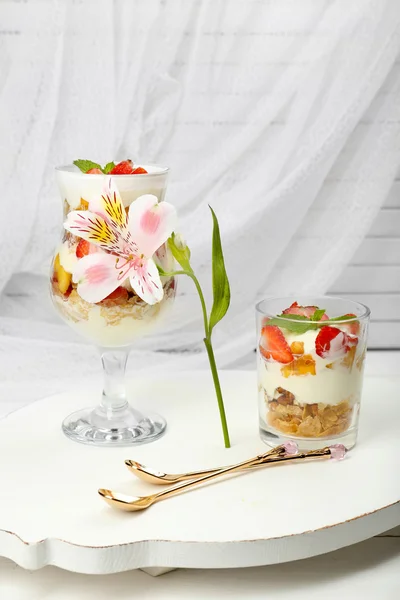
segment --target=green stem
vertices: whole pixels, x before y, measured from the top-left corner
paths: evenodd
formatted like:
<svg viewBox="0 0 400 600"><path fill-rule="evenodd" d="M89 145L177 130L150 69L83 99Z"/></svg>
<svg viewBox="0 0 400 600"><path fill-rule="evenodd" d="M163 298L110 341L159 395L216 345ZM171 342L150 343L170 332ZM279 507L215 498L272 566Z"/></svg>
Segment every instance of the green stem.
<svg viewBox="0 0 400 600"><path fill-rule="evenodd" d="M225 446L227 448L231 447L225 411L222 394L218 373L216 365L215 358L212 346L211 339L207 338L203 339L207 352L214 383L217 398L221 421Z"/></svg>
<svg viewBox="0 0 400 600"><path fill-rule="evenodd" d="M217 368L211 340L211 333L209 330L207 311L204 296L199 282L197 278L191 270L179 270L181 271L165 272L161 272L162 276L186 275L190 277L196 286L202 308L205 334L204 342L207 352L215 389L220 415L225 447L230 448L231 447L222 393Z"/></svg>

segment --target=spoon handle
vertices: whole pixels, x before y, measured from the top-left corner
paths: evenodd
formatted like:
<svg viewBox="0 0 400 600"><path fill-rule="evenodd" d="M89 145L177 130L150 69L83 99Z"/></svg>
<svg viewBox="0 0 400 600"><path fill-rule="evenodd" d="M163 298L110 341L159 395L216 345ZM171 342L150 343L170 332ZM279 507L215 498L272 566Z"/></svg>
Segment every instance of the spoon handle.
<svg viewBox="0 0 400 600"><path fill-rule="evenodd" d="M225 468L191 481L182 483L160 492L156 494L152 495L152 503L171 497L201 484L207 481L221 477L225 475L237 472L244 472L247 467L259 465L267 466L272 464L290 461L300 461L309 458L323 459L331 457L330 447L325 448L293 455L285 454L272 454L262 455Z"/></svg>
<svg viewBox="0 0 400 600"><path fill-rule="evenodd" d="M141 465L136 466L126 459L125 463L133 474L140 479L154 485L163 485L174 484L186 481L191 481L207 475L215 474L225 468L237 465L229 465L226 467L220 467L183 473L177 474L163 473L162 477L156 478ZM283 444L275 447L263 455L264 456L277 455L285 453L285 448ZM240 468L244 469L251 469L259 467L261 464L251 464ZM250 460L254 461L258 457L254 457Z"/></svg>

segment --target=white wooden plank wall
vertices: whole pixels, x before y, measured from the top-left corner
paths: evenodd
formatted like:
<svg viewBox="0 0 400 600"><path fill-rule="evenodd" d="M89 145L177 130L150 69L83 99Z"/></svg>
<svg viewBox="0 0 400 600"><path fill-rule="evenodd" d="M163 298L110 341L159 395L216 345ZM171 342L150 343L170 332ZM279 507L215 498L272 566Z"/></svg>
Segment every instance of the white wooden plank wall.
<svg viewBox="0 0 400 600"><path fill-rule="evenodd" d="M393 186L367 236L351 260L349 265L338 278L332 287L330 293L352 298L368 305L372 310L370 336L370 347L379 349L390 348L400 348L400 172Z"/></svg>

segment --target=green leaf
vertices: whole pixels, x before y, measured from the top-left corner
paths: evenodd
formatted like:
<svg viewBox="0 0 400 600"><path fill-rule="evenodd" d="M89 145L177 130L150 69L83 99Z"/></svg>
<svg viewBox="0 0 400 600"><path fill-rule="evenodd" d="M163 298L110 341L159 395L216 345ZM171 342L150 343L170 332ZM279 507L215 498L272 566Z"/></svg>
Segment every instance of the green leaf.
<svg viewBox="0 0 400 600"><path fill-rule="evenodd" d="M114 167L115 167L115 163L113 161L108 163L102 168L102 170L105 174L109 174Z"/></svg>
<svg viewBox="0 0 400 600"><path fill-rule="evenodd" d="M325 309L316 309L313 315L311 315L311 320L314 321L320 321L322 317L325 313L326 312Z"/></svg>
<svg viewBox="0 0 400 600"><path fill-rule="evenodd" d="M174 258L183 269L192 273L192 269L190 263L190 257L191 255L189 247L183 242L178 234L172 233L171 237L168 240L168 245Z"/></svg>
<svg viewBox="0 0 400 600"><path fill-rule="evenodd" d="M329 318L329 321L326 322L333 321L343 321L352 320L357 318L356 315L345 315L341 316L332 318Z"/></svg>
<svg viewBox="0 0 400 600"><path fill-rule="evenodd" d="M79 168L83 173L87 173L90 169L97 168L101 170L101 168L100 164L94 162L89 160L83 159L79 159L74 161L73 160L73 164Z"/></svg>
<svg viewBox="0 0 400 600"><path fill-rule="evenodd" d="M317 328L319 326L316 325L305 316L289 314L283 314L278 317L269 319L266 325L275 325L297 334L302 334L310 330Z"/></svg>
<svg viewBox="0 0 400 600"><path fill-rule="evenodd" d="M230 301L230 287L225 267L221 241L218 220L212 208L210 207L213 219L212 255L212 273L213 295L213 304L210 315L209 322L209 334L211 335L212 330L215 326L225 315L229 307Z"/></svg>

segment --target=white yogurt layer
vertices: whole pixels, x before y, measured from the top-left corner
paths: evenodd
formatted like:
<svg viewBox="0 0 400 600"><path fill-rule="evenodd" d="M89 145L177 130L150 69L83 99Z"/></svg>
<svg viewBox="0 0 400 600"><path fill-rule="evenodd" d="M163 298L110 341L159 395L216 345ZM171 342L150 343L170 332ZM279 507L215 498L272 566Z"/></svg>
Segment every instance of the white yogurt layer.
<svg viewBox="0 0 400 600"><path fill-rule="evenodd" d="M105 317L101 315L102 310L100 306L92 305L88 311L87 315L87 319L75 320L73 317L73 307L69 303L58 296L54 296L53 300L63 317L74 330L91 341L91 342L103 347L119 347L131 345L140 337L151 332L156 326L159 327L162 321L172 306L173 298L164 297L155 310L152 306L147 317L143 312L143 307L140 305L131 307L129 316L125 316L115 323L108 323ZM113 309L118 313L118 306Z"/></svg>
<svg viewBox="0 0 400 600"><path fill-rule="evenodd" d="M296 375L284 376L281 371L283 364L276 362L267 362L259 355L258 361L259 383L263 386L268 395L272 399L277 387L282 387L295 395L295 403L300 405L320 403L335 405L347 399L351 403L359 402L362 385L362 371L356 368L355 361L351 370L344 366L336 366L332 369L325 367L335 359L329 358L323 359L315 353L315 341L318 331L309 331L301 335L288 332L285 336L289 345L294 341L304 342L304 354L309 354L314 359L316 374Z"/></svg>

